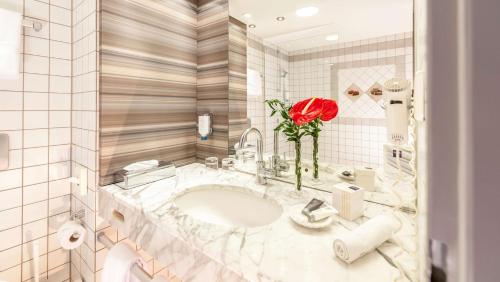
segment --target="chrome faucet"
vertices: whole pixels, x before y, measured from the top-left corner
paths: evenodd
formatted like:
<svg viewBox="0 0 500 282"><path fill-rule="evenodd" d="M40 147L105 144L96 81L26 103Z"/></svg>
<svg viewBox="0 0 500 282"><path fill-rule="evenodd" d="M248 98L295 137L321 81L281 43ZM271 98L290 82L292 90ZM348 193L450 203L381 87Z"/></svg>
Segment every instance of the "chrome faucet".
<svg viewBox="0 0 500 282"><path fill-rule="evenodd" d="M271 160L272 172L274 177L279 177L281 176L281 172L285 171L285 172L289 170L290 166L285 160L281 160L281 158L279 154L279 133L278 131L274 131L273 148L273 154Z"/></svg>
<svg viewBox="0 0 500 282"><path fill-rule="evenodd" d="M263 138L261 133L257 128L253 127L252 127L250 128L249 128L243 132L240 138L239 145L239 149L244 149L245 144L247 139L247 135L252 132L256 133L257 138L257 142L256 146L257 150L257 156L256 167L257 165L256 174L256 180L258 184L266 184L267 182L266 174L265 163L263 159Z"/></svg>

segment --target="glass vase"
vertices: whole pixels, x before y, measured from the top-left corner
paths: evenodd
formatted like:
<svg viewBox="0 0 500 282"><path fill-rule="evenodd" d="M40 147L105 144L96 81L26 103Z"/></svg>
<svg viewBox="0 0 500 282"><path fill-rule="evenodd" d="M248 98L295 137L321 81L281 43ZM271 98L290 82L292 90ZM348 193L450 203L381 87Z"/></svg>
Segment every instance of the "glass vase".
<svg viewBox="0 0 500 282"><path fill-rule="evenodd" d="M319 142L319 135L315 135L317 136L313 136L313 178L314 180L318 180L319 178L319 169L318 160Z"/></svg>
<svg viewBox="0 0 500 282"><path fill-rule="evenodd" d="M301 157L301 142L300 140L295 142L295 165L296 183L296 187L297 191L300 191L301 189L302 184Z"/></svg>

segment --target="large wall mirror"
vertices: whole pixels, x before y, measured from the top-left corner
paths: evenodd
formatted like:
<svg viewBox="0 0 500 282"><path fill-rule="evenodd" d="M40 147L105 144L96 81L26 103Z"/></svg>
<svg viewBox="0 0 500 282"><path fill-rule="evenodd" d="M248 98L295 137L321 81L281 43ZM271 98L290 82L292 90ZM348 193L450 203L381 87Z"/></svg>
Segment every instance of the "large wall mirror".
<svg viewBox="0 0 500 282"><path fill-rule="evenodd" d="M302 147L304 186L329 191L332 185L340 181L359 183L365 172L376 174L367 194L367 200L393 205L403 202L405 207L414 208L415 201L414 176L414 140L410 106L407 117L407 142L395 145L390 139L391 130L387 125L402 121L398 118L388 119L386 92L387 81L407 81L410 95L413 78L413 6L412 0L340 1L302 1L290 0L272 1L272 5L267 1L231 0L229 15L247 24L247 116L251 125L258 128L264 135L264 147L268 160L276 151L273 143L277 143L278 154L292 165L295 154L293 147L281 134L277 142L273 132L280 119L270 116L270 110L264 102L270 99L279 99L289 105L311 97L334 99L338 104L339 112L336 118L324 124L319 140L320 177L318 181L311 177L312 139L305 136ZM280 174L279 178L286 181L294 181L293 169ZM252 170L250 165L241 169ZM311 5L318 9L307 9ZM402 158L395 158L395 153Z"/></svg>

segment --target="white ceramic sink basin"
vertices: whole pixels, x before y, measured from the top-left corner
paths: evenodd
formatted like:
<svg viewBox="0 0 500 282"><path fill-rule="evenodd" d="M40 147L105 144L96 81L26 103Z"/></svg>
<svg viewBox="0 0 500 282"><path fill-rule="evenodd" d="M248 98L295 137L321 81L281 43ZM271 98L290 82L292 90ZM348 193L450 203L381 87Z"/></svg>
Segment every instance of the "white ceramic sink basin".
<svg viewBox="0 0 500 282"><path fill-rule="evenodd" d="M261 197L256 193L246 188L236 186L220 185L204 185L191 188L174 199L174 203L182 212L199 220L215 224L240 227L256 227L270 224L280 217L283 211L281 206L275 200Z"/></svg>

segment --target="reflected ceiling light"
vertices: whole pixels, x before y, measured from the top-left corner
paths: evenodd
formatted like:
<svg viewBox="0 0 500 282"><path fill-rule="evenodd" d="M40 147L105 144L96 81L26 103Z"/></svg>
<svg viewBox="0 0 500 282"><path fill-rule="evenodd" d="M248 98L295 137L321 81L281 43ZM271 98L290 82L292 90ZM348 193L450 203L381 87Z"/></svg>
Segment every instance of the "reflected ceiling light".
<svg viewBox="0 0 500 282"><path fill-rule="evenodd" d="M245 13L244 12L243 17L248 18L246 19L252 18L252 15L249 13Z"/></svg>
<svg viewBox="0 0 500 282"><path fill-rule="evenodd" d="M280 16L275 19L278 21L284 21L285 19L285 17L281 16Z"/></svg>
<svg viewBox="0 0 500 282"><path fill-rule="evenodd" d="M310 7L306 7L296 10L296 15L300 17L309 17L314 15L318 13L319 11L319 9L318 8L313 6L308 6Z"/></svg>
<svg viewBox="0 0 500 282"><path fill-rule="evenodd" d="M256 25L255 24L251 24L247 27L252 28L256 28Z"/></svg>
<svg viewBox="0 0 500 282"><path fill-rule="evenodd" d="M331 34L333 35L328 35L326 38L327 41L337 41L339 38L340 37L336 34Z"/></svg>

